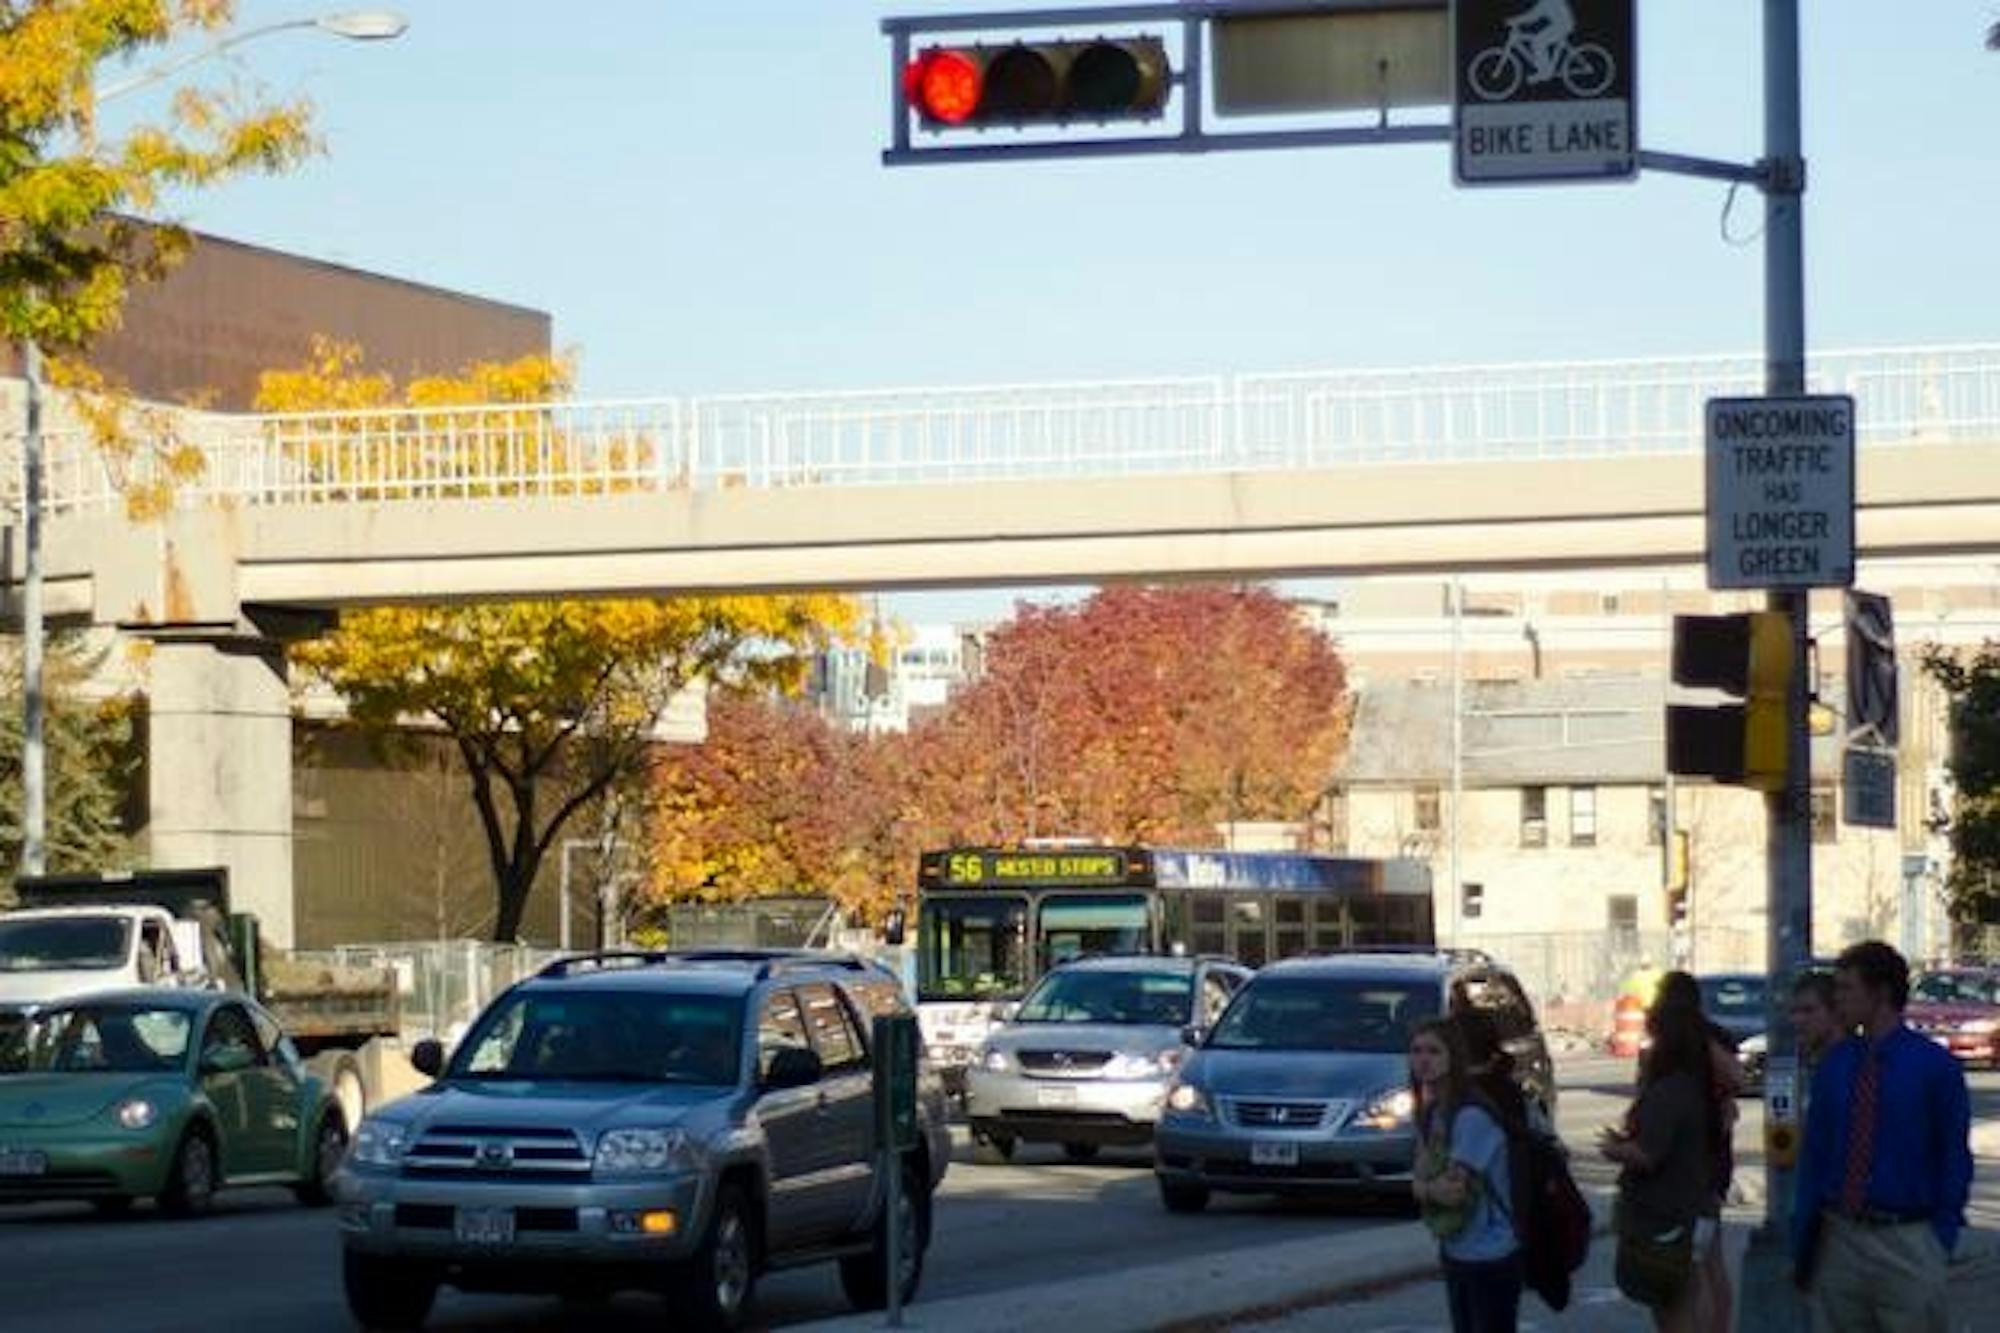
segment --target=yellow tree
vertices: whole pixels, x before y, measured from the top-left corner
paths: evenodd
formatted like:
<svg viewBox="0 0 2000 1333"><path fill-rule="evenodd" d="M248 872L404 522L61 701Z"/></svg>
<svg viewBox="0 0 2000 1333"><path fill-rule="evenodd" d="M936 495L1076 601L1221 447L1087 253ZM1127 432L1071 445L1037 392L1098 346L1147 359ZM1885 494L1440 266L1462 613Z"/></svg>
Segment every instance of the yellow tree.
<svg viewBox="0 0 2000 1333"><path fill-rule="evenodd" d="M343 695L354 721L380 733L413 723L440 727L450 736L466 768L496 884L496 940L516 939L539 868L573 816L647 768L661 716L673 697L690 683L786 684L800 677L808 652L857 629L859 609L846 597L816 595L527 602L450 607L380 608L345 615L336 633L296 648L295 659ZM263 410L328 412L303 450L315 453L315 466L339 468L360 455L338 446L337 416L390 405L523 404L545 401L568 388L568 366L547 356L471 367L460 376L419 380L398 391L390 378L367 373L354 350L324 345L310 366L264 376L258 402ZM519 456L503 446L489 413L475 449ZM516 414L528 430L535 415L524 408ZM517 484L512 473L490 491ZM460 464L476 473L479 456Z"/></svg>
<svg viewBox="0 0 2000 1333"><path fill-rule="evenodd" d="M101 66L140 59L177 41L210 37L228 31L236 8L229 0L0 0L0 333L60 351L81 348L116 323L130 281L156 276L186 250L187 236L177 228L148 225L129 215L153 213L165 191L205 187L246 172L286 170L314 149L303 104L273 104L231 88L212 90L191 82L180 83L161 114L105 135L100 129L95 81Z"/></svg>

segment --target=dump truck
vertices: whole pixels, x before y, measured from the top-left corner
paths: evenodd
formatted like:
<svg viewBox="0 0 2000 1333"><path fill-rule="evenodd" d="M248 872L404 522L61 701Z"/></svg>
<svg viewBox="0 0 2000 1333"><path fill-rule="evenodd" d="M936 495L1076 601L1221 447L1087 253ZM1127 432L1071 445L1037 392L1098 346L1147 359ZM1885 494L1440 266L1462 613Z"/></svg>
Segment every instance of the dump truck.
<svg viewBox="0 0 2000 1333"><path fill-rule="evenodd" d="M35 1009L95 991L138 985L194 986L233 990L254 996L281 1024L307 1066L333 1089L351 1128L370 1109L421 1084L401 1050L398 978L393 970L327 966L290 958L261 940L254 914L231 912L227 868L207 868L23 877L14 882L19 908L0 915L0 1027Z"/></svg>

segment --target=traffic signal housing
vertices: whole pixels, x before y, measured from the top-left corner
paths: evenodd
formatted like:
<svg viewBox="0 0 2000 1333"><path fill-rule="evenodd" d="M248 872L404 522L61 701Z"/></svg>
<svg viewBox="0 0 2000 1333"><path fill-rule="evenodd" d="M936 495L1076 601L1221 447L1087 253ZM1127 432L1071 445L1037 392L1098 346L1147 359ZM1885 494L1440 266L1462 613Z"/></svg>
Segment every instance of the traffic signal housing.
<svg viewBox="0 0 2000 1333"><path fill-rule="evenodd" d="M903 99L926 127L937 129L1005 127L1083 121L1102 122L1151 118L1162 113L1170 93L1172 70L1163 40L1147 36L935 47L920 52L903 70Z"/></svg>
<svg viewBox="0 0 2000 1333"><path fill-rule="evenodd" d="M1666 718L1667 764L1669 772L1767 791L1783 790L1787 776L1789 739L1788 692L1794 666L1791 627L1783 612L1753 612L1719 616L1675 616L1673 629L1672 678L1677 685L1718 690L1742 698L1745 703L1714 706L1669 705Z"/></svg>

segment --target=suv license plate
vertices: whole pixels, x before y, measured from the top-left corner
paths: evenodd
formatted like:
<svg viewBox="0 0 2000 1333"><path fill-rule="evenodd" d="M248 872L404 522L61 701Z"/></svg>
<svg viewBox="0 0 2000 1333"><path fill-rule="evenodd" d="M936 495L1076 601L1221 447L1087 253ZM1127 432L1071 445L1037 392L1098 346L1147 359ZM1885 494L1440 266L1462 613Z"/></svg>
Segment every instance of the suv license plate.
<svg viewBox="0 0 2000 1333"><path fill-rule="evenodd" d="M1261 1166L1297 1166L1299 1159L1298 1144L1285 1142L1254 1142L1251 1146L1251 1164Z"/></svg>
<svg viewBox="0 0 2000 1333"><path fill-rule="evenodd" d="M1077 1090L1069 1087L1037 1088L1037 1104L1042 1107L1065 1108L1074 1107L1077 1103Z"/></svg>
<svg viewBox="0 0 2000 1333"><path fill-rule="evenodd" d="M46 1174L48 1165L46 1154L35 1150L9 1149L0 1148L0 1176L13 1177L37 1177Z"/></svg>
<svg viewBox="0 0 2000 1333"><path fill-rule="evenodd" d="M488 1207L460 1207L455 1212L455 1237L461 1243L490 1246L511 1244L515 1237L515 1216L512 1209Z"/></svg>

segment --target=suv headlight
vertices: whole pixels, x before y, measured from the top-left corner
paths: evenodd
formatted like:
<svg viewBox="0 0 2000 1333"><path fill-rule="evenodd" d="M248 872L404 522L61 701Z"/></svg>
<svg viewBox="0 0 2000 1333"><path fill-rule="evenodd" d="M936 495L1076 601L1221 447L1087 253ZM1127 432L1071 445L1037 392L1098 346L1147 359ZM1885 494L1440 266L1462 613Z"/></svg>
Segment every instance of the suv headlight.
<svg viewBox="0 0 2000 1333"><path fill-rule="evenodd" d="M1956 1026L1959 1032L1969 1034L1992 1034L2000 1024L1991 1018L1979 1018L1962 1021Z"/></svg>
<svg viewBox="0 0 2000 1333"><path fill-rule="evenodd" d="M399 1164L408 1146L408 1132L404 1126L385 1123L378 1120L364 1119L354 1136L350 1152L351 1160L357 1165L381 1168L393 1168Z"/></svg>
<svg viewBox="0 0 2000 1333"><path fill-rule="evenodd" d="M1014 1059L1004 1050L988 1046L982 1048L979 1054L979 1062L982 1068L991 1073L1000 1074L1011 1072L1014 1066Z"/></svg>
<svg viewBox="0 0 2000 1333"><path fill-rule="evenodd" d="M1148 1079L1170 1074L1179 1066L1185 1049L1169 1049L1152 1054L1122 1053L1113 1056L1103 1068L1102 1076L1111 1079Z"/></svg>
<svg viewBox="0 0 2000 1333"><path fill-rule="evenodd" d="M1409 1125L1416 1107L1411 1089L1400 1088L1378 1095L1350 1122L1357 1128L1379 1131L1390 1131Z"/></svg>
<svg viewBox="0 0 2000 1333"><path fill-rule="evenodd" d="M1189 1083L1175 1083L1169 1090L1166 1097L1166 1108L1176 1114L1202 1119L1212 1118L1213 1114L1209 1098L1201 1088Z"/></svg>
<svg viewBox="0 0 2000 1333"><path fill-rule="evenodd" d="M622 1129L606 1132L598 1141L593 1162L593 1172L606 1175L650 1174L689 1169L697 1165L697 1154L693 1143L683 1131L659 1129Z"/></svg>

